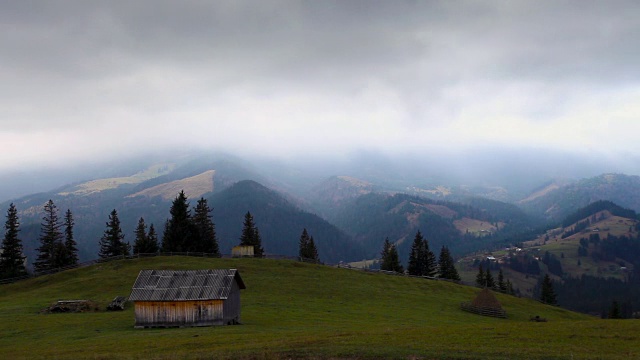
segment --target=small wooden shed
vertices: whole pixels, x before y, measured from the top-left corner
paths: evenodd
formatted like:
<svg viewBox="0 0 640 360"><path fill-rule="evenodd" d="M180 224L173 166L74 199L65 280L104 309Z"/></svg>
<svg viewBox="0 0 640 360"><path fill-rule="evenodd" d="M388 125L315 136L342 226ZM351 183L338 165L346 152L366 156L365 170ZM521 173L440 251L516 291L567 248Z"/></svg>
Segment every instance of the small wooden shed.
<svg viewBox="0 0 640 360"><path fill-rule="evenodd" d="M254 246L236 246L232 248L232 256L235 257L254 257L254 250L255 250Z"/></svg>
<svg viewBox="0 0 640 360"><path fill-rule="evenodd" d="M179 271L173 270L141 270L135 282L129 300L134 302L136 328L160 327L181 327L222 325L239 323L241 310L240 291L246 287L237 269L212 269L208 270Z"/></svg>

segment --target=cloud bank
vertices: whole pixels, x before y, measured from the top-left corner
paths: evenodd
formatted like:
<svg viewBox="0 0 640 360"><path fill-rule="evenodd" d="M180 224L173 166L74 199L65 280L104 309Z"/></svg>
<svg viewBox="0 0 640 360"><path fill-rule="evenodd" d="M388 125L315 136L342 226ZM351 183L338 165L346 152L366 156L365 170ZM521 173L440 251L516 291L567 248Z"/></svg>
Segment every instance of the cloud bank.
<svg viewBox="0 0 640 360"><path fill-rule="evenodd" d="M74 161L94 157L123 156L133 151L185 146L224 149L238 153L283 156L314 154L338 155L361 149L370 149L393 154L468 151L480 146L513 148L523 146L587 153L640 155L640 143L635 139L640 130L640 47L636 46L640 33L640 8L632 1L537 2L533 1L452 2L448 1L235 1L231 2L139 0L134 2L38 1L6 2L0 5L0 145L0 169L23 165Z"/></svg>

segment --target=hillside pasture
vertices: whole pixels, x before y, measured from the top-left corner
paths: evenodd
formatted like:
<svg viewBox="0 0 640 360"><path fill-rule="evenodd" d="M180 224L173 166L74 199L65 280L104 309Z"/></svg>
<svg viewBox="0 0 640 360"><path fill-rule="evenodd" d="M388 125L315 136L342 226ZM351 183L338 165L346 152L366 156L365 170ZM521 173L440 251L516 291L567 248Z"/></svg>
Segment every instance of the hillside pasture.
<svg viewBox="0 0 640 360"><path fill-rule="evenodd" d="M495 225L490 222L464 217L463 218L454 220L453 224L462 234L469 233L479 237L489 235L499 230L504 224L499 223Z"/></svg>
<svg viewBox="0 0 640 360"><path fill-rule="evenodd" d="M180 257L159 257L116 261L0 286L0 358L13 359L53 358L58 359L207 359L232 358L236 359L335 358L343 359L418 358L461 359L626 359L640 356L640 322L603 320L503 294L496 295L509 317L501 319L480 316L460 311L459 303L473 300L479 289L445 282L388 275L280 260L252 259L219 259ZM127 295L140 269L204 269L208 268L237 268L248 288L242 292L242 325L199 328L133 329L134 316L131 304L122 312L100 312L65 314L41 314L41 310L57 299L87 299L95 301L103 308L117 295ZM547 323L530 323L529 318L536 315L547 318Z"/></svg>

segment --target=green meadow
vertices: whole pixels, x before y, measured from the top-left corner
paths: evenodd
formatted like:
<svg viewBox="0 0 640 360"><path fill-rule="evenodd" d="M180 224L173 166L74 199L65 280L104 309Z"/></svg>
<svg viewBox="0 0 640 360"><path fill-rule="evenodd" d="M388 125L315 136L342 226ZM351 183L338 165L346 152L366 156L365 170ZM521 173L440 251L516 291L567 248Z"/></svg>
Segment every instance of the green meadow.
<svg viewBox="0 0 640 360"><path fill-rule="evenodd" d="M324 358L347 359L414 358L435 359L627 359L640 357L640 322L631 320L603 320L541 304L532 300L496 294L508 314L508 319L489 318L460 311L459 303L473 299L479 289L445 282L379 274L280 260L256 259L218 259L183 257L158 257L152 258L116 261L0 286L0 359L7 359L255 359ZM140 269L203 269L207 268L237 268L248 288L242 291L242 325L199 328L134 329L133 306L129 304L123 312L107 312L102 309L117 295L127 295ZM41 310L61 299L85 299L97 302L102 310L88 313L43 314ZM530 322L529 318L536 315L546 318L547 322Z"/></svg>

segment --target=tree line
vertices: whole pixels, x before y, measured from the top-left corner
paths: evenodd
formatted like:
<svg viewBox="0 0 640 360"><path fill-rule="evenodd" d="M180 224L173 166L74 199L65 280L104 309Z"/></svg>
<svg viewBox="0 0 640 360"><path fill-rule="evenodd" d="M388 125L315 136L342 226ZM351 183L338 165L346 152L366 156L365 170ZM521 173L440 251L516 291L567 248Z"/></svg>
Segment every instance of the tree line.
<svg viewBox="0 0 640 360"><path fill-rule="evenodd" d="M442 246L439 257L436 261L436 255L429 249L429 243L423 236L419 230L415 235L408 261L408 266L406 271L409 275L420 276L439 277L456 281L460 281L460 277L455 267L455 263L447 246ZM380 270L404 273L404 269L400 262L397 250L396 245L391 243L387 237L383 244L383 248L381 255Z"/></svg>
<svg viewBox="0 0 640 360"><path fill-rule="evenodd" d="M126 241L117 210L113 209L108 216L104 231L99 241L99 257L103 259L119 256L128 256L132 254L167 252L199 252L221 257L215 226L207 200L201 197L192 209L187 197L182 190L171 203L170 216L165 223L160 241L153 223L148 225L142 216L135 227L133 245ZM57 205L50 199L44 206L39 238L40 246L35 249L37 253L33 271L40 272L55 269L77 266L79 260L77 244L74 237L74 220L72 211L68 208L60 221ZM19 235L20 225L17 207L11 202L6 217L5 230L0 249L0 280L27 275L22 241ZM244 219L242 231L239 241L239 246L252 246L254 257L263 257L265 253L262 243L260 232L251 213L247 212ZM320 262L318 251L314 238L304 228L300 240L299 256L307 261Z"/></svg>

